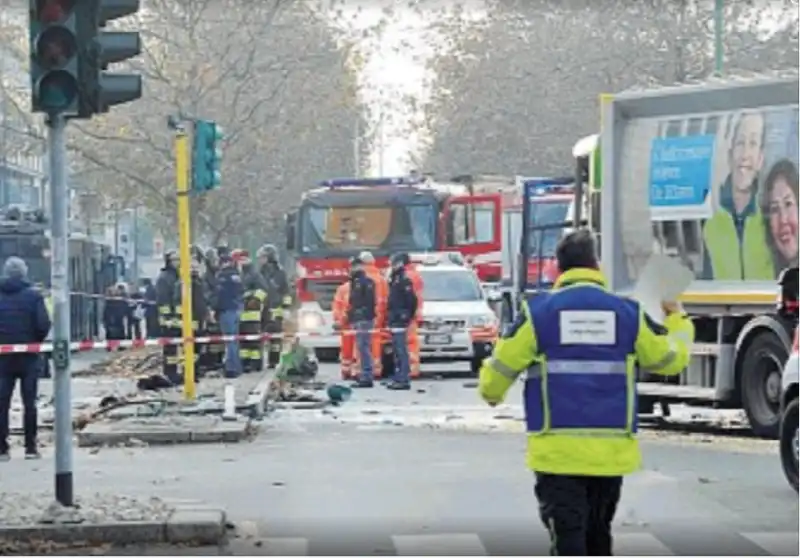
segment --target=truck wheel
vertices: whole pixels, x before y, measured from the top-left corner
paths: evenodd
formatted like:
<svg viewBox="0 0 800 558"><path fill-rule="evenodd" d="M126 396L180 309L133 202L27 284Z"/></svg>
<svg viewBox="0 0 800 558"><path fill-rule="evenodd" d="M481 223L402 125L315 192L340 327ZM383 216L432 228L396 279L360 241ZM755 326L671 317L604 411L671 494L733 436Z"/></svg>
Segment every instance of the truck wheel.
<svg viewBox="0 0 800 558"><path fill-rule="evenodd" d="M637 412L641 415L652 415L654 412L654 408L656 400L655 398L647 396L639 396L638 401L638 408Z"/></svg>
<svg viewBox="0 0 800 558"><path fill-rule="evenodd" d="M744 409L753 433L762 438L776 439L779 433L780 415L781 376L783 367L788 358L787 349L776 335L770 332L764 332L757 335L745 353L740 374L740 390Z"/></svg>
<svg viewBox="0 0 800 558"><path fill-rule="evenodd" d="M798 492L798 450L799 446L798 437L798 400L796 397L786 408L782 417L780 427L780 454L782 466L786 477L792 487Z"/></svg>

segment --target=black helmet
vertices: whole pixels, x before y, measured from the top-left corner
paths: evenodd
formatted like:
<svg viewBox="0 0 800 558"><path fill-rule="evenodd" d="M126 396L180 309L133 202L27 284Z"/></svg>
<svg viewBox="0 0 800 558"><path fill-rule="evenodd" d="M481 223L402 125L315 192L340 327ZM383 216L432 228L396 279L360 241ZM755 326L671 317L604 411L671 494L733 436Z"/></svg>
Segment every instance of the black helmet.
<svg viewBox="0 0 800 558"><path fill-rule="evenodd" d="M257 257L264 257L268 261L277 261L278 257L278 250L274 245L270 244L266 244L259 248L257 252Z"/></svg>
<svg viewBox="0 0 800 558"><path fill-rule="evenodd" d="M358 256L354 256L350 258L350 265L353 266L363 265L363 260Z"/></svg>
<svg viewBox="0 0 800 558"><path fill-rule="evenodd" d="M164 265L167 266L171 265L173 261L177 259L178 257L177 253L172 250L168 250L170 251L165 252L163 258L164 256Z"/></svg>
<svg viewBox="0 0 800 558"><path fill-rule="evenodd" d="M404 266L410 264L410 258L408 254L404 252L394 254L391 258L391 266L402 265Z"/></svg>

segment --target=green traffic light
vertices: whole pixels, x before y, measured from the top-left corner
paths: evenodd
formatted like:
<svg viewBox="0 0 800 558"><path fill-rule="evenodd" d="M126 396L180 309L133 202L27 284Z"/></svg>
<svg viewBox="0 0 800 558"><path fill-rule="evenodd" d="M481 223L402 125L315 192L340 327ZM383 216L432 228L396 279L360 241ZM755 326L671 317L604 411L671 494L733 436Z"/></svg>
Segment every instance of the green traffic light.
<svg viewBox="0 0 800 558"><path fill-rule="evenodd" d="M74 77L69 72L61 70L58 70L49 72L42 77L38 83L37 90L37 95L39 106L46 111L58 111L65 110L70 107L77 97L78 91L78 86Z"/></svg>

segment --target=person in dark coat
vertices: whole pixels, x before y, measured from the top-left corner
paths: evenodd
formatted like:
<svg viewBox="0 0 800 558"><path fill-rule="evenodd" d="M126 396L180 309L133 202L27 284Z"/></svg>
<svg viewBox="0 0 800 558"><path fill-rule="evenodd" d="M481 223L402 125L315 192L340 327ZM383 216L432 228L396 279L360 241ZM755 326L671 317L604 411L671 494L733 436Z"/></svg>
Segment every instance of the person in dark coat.
<svg viewBox="0 0 800 558"><path fill-rule="evenodd" d="M157 338L160 334L158 320L158 311L156 303L156 291L150 278L144 278L141 283L142 285L140 289L144 302L145 322L147 337L150 339Z"/></svg>
<svg viewBox="0 0 800 558"><path fill-rule="evenodd" d="M201 337L206 334L205 329L209 311L207 303L208 296L205 291L205 285L200 273L199 266L196 262L192 262L191 273L191 299L192 329L194 337ZM179 280L175 286L176 312L178 319L182 321L183 312L182 303L182 281ZM206 347L195 343L194 348L195 357L198 361ZM172 378L174 384L177 378ZM196 379L200 377L196 373Z"/></svg>
<svg viewBox="0 0 800 558"><path fill-rule="evenodd" d="M392 268L389 286L389 291L387 309L387 325L391 330L392 343L395 362L395 372L392 381L387 385L388 389L399 390L410 390L410 362L408 340L408 330L416 314L419 302L412 282L406 271L407 255L399 254L392 258Z"/></svg>
<svg viewBox="0 0 800 558"><path fill-rule="evenodd" d="M356 331L356 345L361 369L359 378L353 387L368 388L372 387L374 381L372 355L372 337L376 315L376 288L374 280L369 277L364 269L363 262L358 258L354 258L351 262L350 289L347 317L348 322Z"/></svg>
<svg viewBox="0 0 800 558"><path fill-rule="evenodd" d="M171 251L164 255L164 266L161 270L155 284L156 298L156 306L158 314L159 336L166 338L177 338L181 336L181 324L176 314L175 286L179 278L179 259L176 253ZM176 344L163 345L162 353L163 357L162 371L164 378L177 378L179 361L178 348Z"/></svg>
<svg viewBox="0 0 800 558"><path fill-rule="evenodd" d="M0 281L0 344L14 344L41 343L47 338L51 324L42 294L32 287L27 278L27 266L21 258L11 257L6 260L3 270L3 277ZM10 458L8 442L10 404L17 381L19 381L23 408L23 419L26 459L34 459L40 457L37 446L37 426L38 420L36 403L41 362L40 355L35 353L0 354L0 461L6 461Z"/></svg>
<svg viewBox="0 0 800 558"><path fill-rule="evenodd" d="M128 303L124 298L124 294L118 285L117 287L109 287L103 313L103 323L105 330L106 340L122 340L126 338L126 324L130 311Z"/></svg>
<svg viewBox="0 0 800 558"><path fill-rule="evenodd" d="M283 324L284 310L291 306L292 300L287 274L279 262L277 249L274 245L268 244L260 247L257 253L259 265L259 271L265 282L267 289L267 295L263 318L263 331L268 333L279 334L283 332ZM281 348L281 338L277 337L270 340L268 344L268 368L275 368L280 358Z"/></svg>
<svg viewBox="0 0 800 558"><path fill-rule="evenodd" d="M205 268L203 275L203 279L209 312L207 327L207 332L209 336L216 336L221 335L221 331L217 317L212 310L216 307L217 275L219 268L219 257L215 249L210 249L206 251L204 260ZM222 369L223 364L223 360L225 349L224 343L209 343L200 361L201 368L212 370Z"/></svg>
<svg viewBox="0 0 800 558"><path fill-rule="evenodd" d="M220 269L217 275L214 312L223 336L235 336L239 334L239 327L240 315L244 308L244 291L242 279L236 264L228 254L220 255ZM224 367L226 377L233 378L242 374L243 368L239 353L240 348L237 340L225 341L225 350Z"/></svg>

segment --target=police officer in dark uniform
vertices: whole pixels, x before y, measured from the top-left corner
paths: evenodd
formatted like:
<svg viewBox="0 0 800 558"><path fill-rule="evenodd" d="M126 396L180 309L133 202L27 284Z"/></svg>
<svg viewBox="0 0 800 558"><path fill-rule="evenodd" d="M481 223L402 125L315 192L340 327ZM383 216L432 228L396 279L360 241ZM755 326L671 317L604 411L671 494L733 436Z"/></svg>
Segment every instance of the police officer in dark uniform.
<svg viewBox="0 0 800 558"><path fill-rule="evenodd" d="M264 310L263 331L270 333L281 333L283 329L283 319L284 311L291 307L292 299L286 273L278 260L278 252L274 245L268 244L261 247L257 253L258 261L260 266L259 271L267 287L267 303ZM277 337L270 340L268 346L268 368L274 368L280 359L281 345L281 339Z"/></svg>
<svg viewBox="0 0 800 558"><path fill-rule="evenodd" d="M181 325L176 315L175 286L179 279L179 261L177 255L173 250L164 254L164 266L160 272L155 284L159 327L161 337L178 338L181 334ZM163 347L163 375L171 381L179 378L178 369L179 359L177 345L170 344Z"/></svg>
<svg viewBox="0 0 800 558"><path fill-rule="evenodd" d="M263 279L249 258L245 257L241 262L244 308L240 316L239 335L256 335L262 333L261 327L264 308L267 304L267 290ZM256 340L241 340L240 345L240 356L244 372L259 371L263 369L263 339Z"/></svg>

